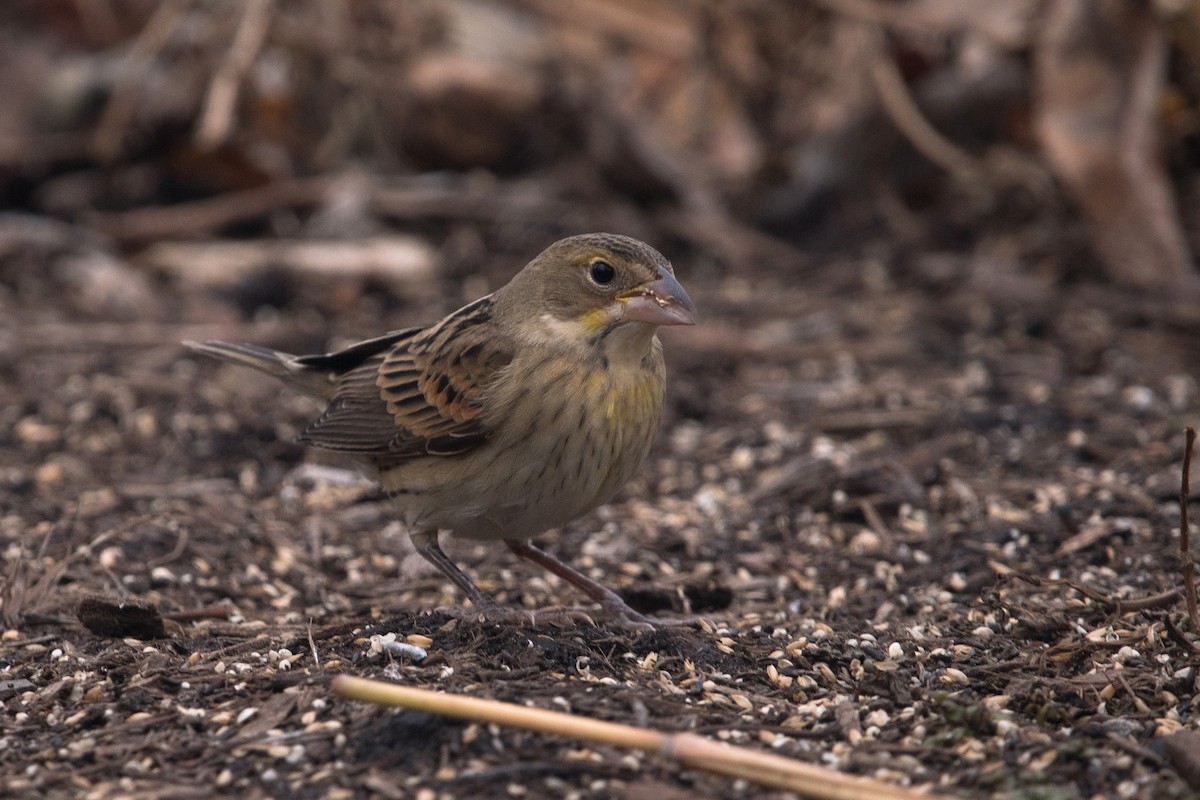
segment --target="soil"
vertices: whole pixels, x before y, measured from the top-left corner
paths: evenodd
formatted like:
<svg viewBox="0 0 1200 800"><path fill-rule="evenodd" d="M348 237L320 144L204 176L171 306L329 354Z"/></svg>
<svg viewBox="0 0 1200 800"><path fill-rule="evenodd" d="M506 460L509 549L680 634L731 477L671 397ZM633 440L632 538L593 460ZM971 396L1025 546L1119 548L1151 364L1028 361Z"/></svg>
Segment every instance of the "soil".
<svg viewBox="0 0 1200 800"><path fill-rule="evenodd" d="M650 462L614 503L540 540L547 548L615 588L636 608L679 623L648 632L621 630L602 619L573 628L496 626L438 611L463 600L415 554L388 501L346 464L294 443L317 407L266 377L189 355L182 338L242 338L301 352L435 318L473 294L496 287L549 237L527 232L484 243L488 258L457 256L450 240L430 240L445 254L440 280L420 290L280 274L215 291L116 262L111 293L74 281L59 243L8 245L0 278L6 323L0 349L0 533L4 548L0 771L10 796L613 797L642 798L784 796L678 766L663 757L341 701L328 690L331 675L354 674L715 738L951 796L1191 797L1173 734L1194 730L1198 656L1180 599L1179 492L1185 425L1196 421L1196 348L1187 320L1113 289L1047 280L989 253L916 255L872 245L793 271L716 272L694 253L671 256L705 319L696 329L666 331L670 409ZM522 607L583 603L567 586L489 545L447 540L448 552L501 601ZM392 639L424 645L423 661L386 646Z"/></svg>

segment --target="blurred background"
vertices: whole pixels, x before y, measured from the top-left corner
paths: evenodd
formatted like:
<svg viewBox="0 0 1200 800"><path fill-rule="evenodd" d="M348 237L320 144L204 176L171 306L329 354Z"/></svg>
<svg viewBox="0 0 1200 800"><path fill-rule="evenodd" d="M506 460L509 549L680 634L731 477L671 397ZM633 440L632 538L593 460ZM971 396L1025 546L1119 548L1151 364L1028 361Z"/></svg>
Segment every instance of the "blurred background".
<svg viewBox="0 0 1200 800"><path fill-rule="evenodd" d="M222 289L244 313L287 305L296 276L341 278L321 287L332 312L362 302L405 303L380 287L469 279L469 296L494 287L552 239L587 230L613 230L645 238L692 271L721 276L785 273L798 279L830 254L874 252L895 272L944 282L948 265L914 254L989 252L1053 282L1087 280L1173 293L1192 288L1200 223L1200 3L1189 0L907 0L819 0L803 2L673 0L454 0L443 2L220 0L15 0L0 7L0 209L0 265L7 313L28 292L49 291L81 314L143 317L148 282ZM19 278L31 249L50 282Z"/></svg>

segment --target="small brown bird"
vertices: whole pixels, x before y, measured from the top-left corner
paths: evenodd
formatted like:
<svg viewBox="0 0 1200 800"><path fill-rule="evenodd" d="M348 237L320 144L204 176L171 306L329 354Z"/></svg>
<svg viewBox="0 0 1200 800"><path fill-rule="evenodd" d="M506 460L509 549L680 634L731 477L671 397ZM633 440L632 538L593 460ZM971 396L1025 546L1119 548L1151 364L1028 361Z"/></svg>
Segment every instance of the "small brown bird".
<svg viewBox="0 0 1200 800"><path fill-rule="evenodd" d="M438 544L439 530L474 539L502 540L513 552L572 583L619 621L642 628L650 623L613 592L533 545L529 537L561 526L609 500L645 461L664 406L665 370L658 326L695 324L695 308L664 257L645 243L625 236L597 233L568 238L551 245L499 290L457 310L436 324L396 331L329 354L298 356L247 344L186 342L192 350L270 373L330 403L300 438L314 446L361 456L378 468L380 485L398 504L417 551L456 584L487 620L514 622L587 618L583 613L548 608L534 614L499 606L450 560Z"/></svg>

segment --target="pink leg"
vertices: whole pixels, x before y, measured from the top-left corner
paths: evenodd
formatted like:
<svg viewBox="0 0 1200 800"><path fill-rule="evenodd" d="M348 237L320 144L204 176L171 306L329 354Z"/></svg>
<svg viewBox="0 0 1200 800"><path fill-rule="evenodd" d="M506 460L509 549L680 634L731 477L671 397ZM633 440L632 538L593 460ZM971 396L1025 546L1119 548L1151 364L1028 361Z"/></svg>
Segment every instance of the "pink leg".
<svg viewBox="0 0 1200 800"><path fill-rule="evenodd" d="M434 530L414 533L410 537L418 553L437 568L444 576L448 578L465 594L481 613L486 614L499 608L496 602L482 593L470 577L459 568L442 550L438 542L438 532Z"/></svg>
<svg viewBox="0 0 1200 800"><path fill-rule="evenodd" d="M540 566L576 587L600 606L608 615L624 621L632 627L653 629L653 625L647 618L627 605L617 594L527 541L513 540L505 540L506 544L513 553Z"/></svg>
<svg viewBox="0 0 1200 800"><path fill-rule="evenodd" d="M465 609L455 609L450 612L456 616L481 616L489 622L515 625L544 624L570 626L583 622L595 624L586 612L559 608L548 608L535 611L503 607L482 592L466 573L461 570L439 547L436 530L416 533L410 536L418 553L437 568L444 576L448 578L466 595L476 609L475 614L468 614Z"/></svg>

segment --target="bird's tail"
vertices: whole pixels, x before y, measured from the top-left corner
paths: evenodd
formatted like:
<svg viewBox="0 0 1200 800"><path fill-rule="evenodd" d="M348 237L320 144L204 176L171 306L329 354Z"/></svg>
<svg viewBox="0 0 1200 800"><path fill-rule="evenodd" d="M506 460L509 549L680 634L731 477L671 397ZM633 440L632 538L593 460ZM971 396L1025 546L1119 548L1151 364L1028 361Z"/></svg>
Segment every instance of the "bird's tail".
<svg viewBox="0 0 1200 800"><path fill-rule="evenodd" d="M251 344L214 341L203 342L185 341L183 345L196 352L232 363L253 368L277 377L286 383L315 397L328 400L335 389L330 372L300 363L300 358L292 354Z"/></svg>

